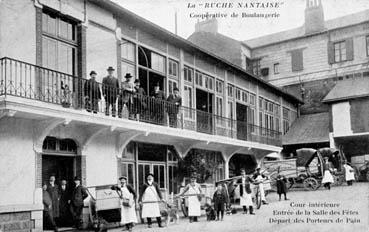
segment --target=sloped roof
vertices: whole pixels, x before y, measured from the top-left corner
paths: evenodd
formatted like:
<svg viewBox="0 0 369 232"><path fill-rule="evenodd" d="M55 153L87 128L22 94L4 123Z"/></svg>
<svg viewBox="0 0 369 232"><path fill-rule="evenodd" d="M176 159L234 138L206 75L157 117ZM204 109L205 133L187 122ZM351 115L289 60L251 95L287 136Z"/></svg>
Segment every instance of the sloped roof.
<svg viewBox="0 0 369 232"><path fill-rule="evenodd" d="M203 32L195 32L189 36L188 40L197 45L225 59L230 61L238 66L242 66L241 55L241 48L242 44L241 41L236 40L224 35L219 33Z"/></svg>
<svg viewBox="0 0 369 232"><path fill-rule="evenodd" d="M347 100L354 98L367 97L369 96L369 79L365 78L353 78L337 82L337 84L333 88L326 96L323 100L323 102L333 102Z"/></svg>
<svg viewBox="0 0 369 232"><path fill-rule="evenodd" d="M267 35L266 36L258 37L253 39L242 41L251 48L255 48L264 46L289 40L294 39L305 36L305 30L303 26L297 28ZM325 30L332 30L345 27L352 25L358 24L369 20L369 10L365 10L360 12L340 17L325 21Z"/></svg>
<svg viewBox="0 0 369 232"><path fill-rule="evenodd" d="M296 119L287 133L283 136L282 141L282 145L305 144L327 142L329 141L329 112L324 113L310 114L306 115L302 115Z"/></svg>

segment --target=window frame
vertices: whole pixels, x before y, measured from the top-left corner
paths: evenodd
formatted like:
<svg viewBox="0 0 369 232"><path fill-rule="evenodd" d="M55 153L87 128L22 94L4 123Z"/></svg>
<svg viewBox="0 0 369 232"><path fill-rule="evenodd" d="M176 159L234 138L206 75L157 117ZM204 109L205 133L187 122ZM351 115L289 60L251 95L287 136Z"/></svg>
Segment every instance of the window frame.
<svg viewBox="0 0 369 232"><path fill-rule="evenodd" d="M368 58L369 56L369 35L367 35L366 38L366 53L368 54L366 54Z"/></svg>
<svg viewBox="0 0 369 232"><path fill-rule="evenodd" d="M334 60L335 63L338 63L347 61L347 52L346 41L344 40L340 41L338 41L333 43ZM344 45L345 54L344 52L345 58L344 60L342 56L342 53L343 47ZM336 51L340 52L339 53L339 60L336 59ZM339 50L336 49L336 45L339 45Z"/></svg>
<svg viewBox="0 0 369 232"><path fill-rule="evenodd" d="M279 69L279 67L280 63L274 63L273 67L274 69L274 74L280 74Z"/></svg>

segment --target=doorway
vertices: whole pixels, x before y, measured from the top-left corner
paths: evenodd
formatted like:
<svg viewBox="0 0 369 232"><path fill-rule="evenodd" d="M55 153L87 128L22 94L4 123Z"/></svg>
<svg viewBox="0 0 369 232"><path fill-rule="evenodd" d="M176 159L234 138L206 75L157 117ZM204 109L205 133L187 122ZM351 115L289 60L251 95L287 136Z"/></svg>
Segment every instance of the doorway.
<svg viewBox="0 0 369 232"><path fill-rule="evenodd" d="M141 68L139 68L139 75L140 85L145 91L148 96L152 96L152 95L154 91L154 86L159 85L161 91L165 92L165 87L164 82L165 84L165 80L164 76L161 75L151 71Z"/></svg>
<svg viewBox="0 0 369 232"><path fill-rule="evenodd" d="M197 121L197 131L204 133L212 134L213 128L213 114L212 116L213 110L213 94L200 89L196 89L196 99Z"/></svg>
<svg viewBox="0 0 369 232"><path fill-rule="evenodd" d="M44 154L46 155L42 155L42 179L43 183L48 181L51 175L54 175L56 179L56 184L60 185L60 181L63 180L67 180L68 183L72 183L75 174L75 170L74 166L75 162L75 157L68 156L50 155Z"/></svg>
<svg viewBox="0 0 369 232"><path fill-rule="evenodd" d="M247 106L239 103L236 103L236 112L237 130L237 139L243 140L247 140L248 130L247 109L248 110Z"/></svg>

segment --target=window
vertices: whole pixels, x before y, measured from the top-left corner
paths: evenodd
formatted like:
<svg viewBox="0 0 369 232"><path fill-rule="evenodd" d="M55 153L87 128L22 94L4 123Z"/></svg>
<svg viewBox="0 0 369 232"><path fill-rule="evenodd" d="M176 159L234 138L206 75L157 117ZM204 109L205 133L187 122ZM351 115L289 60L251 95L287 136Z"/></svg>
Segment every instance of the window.
<svg viewBox="0 0 369 232"><path fill-rule="evenodd" d="M241 90L237 88L236 91L236 98L237 100L241 100Z"/></svg>
<svg viewBox="0 0 369 232"><path fill-rule="evenodd" d="M250 112L249 118L249 122L251 125L255 125L255 109L251 108L250 108L249 112ZM251 126L251 132L255 132L255 127L253 126Z"/></svg>
<svg viewBox="0 0 369 232"><path fill-rule="evenodd" d="M290 113L289 109L288 109L284 107L283 108L282 112L283 116L283 134L287 133L288 129L289 131L289 127L290 123L289 125L290 119Z"/></svg>
<svg viewBox="0 0 369 232"><path fill-rule="evenodd" d="M248 98L247 93L248 92L242 91L242 101L246 103L248 102Z"/></svg>
<svg viewBox="0 0 369 232"><path fill-rule="evenodd" d="M366 48L367 56L369 56L369 35L367 36L366 37Z"/></svg>
<svg viewBox="0 0 369 232"><path fill-rule="evenodd" d="M228 117L229 119L233 119L233 102L232 101L228 101Z"/></svg>
<svg viewBox="0 0 369 232"><path fill-rule="evenodd" d="M232 85L228 84L227 88L228 96L229 97L233 97L234 87Z"/></svg>
<svg viewBox="0 0 369 232"><path fill-rule="evenodd" d="M122 59L124 59L130 61L135 62L136 55L135 54L135 44L132 43L128 41L124 40L123 40L121 44L121 55Z"/></svg>
<svg viewBox="0 0 369 232"><path fill-rule="evenodd" d="M134 163L126 162L122 162L121 165L121 175L127 177L127 183L133 187L134 189L135 187L135 183L134 179L135 173L135 167Z"/></svg>
<svg viewBox="0 0 369 232"><path fill-rule="evenodd" d="M164 73L165 71L165 58L162 56L155 53L151 52L151 68L154 70Z"/></svg>
<svg viewBox="0 0 369 232"><path fill-rule="evenodd" d="M223 81L217 80L216 83L216 92L220 94L224 93L223 92Z"/></svg>
<svg viewBox="0 0 369 232"><path fill-rule="evenodd" d="M279 118L275 118L275 131L280 132L280 127L279 129L280 126L280 124L279 126L280 122Z"/></svg>
<svg viewBox="0 0 369 232"><path fill-rule="evenodd" d="M303 51L302 49L299 49L291 51L291 62L292 68L291 66L292 72L302 71L303 69Z"/></svg>
<svg viewBox="0 0 369 232"><path fill-rule="evenodd" d="M216 107L217 105L216 110L216 115L218 116L222 116L223 114L223 99L219 97L216 97Z"/></svg>
<svg viewBox="0 0 369 232"><path fill-rule="evenodd" d="M346 43L345 41L341 41L341 42L334 43L334 58L335 62L340 62L345 61L347 60L346 53Z"/></svg>
<svg viewBox="0 0 369 232"><path fill-rule="evenodd" d="M251 105L255 105L256 103L256 96L254 94L250 94L250 103Z"/></svg>
<svg viewBox="0 0 369 232"><path fill-rule="evenodd" d="M279 63L275 63L274 66L274 74L279 74Z"/></svg>
<svg viewBox="0 0 369 232"><path fill-rule="evenodd" d="M259 76L261 75L261 67L260 63L261 59L256 59L252 61L252 71L254 75Z"/></svg>
<svg viewBox="0 0 369 232"><path fill-rule="evenodd" d="M201 73L196 71L195 74L195 81L196 85L201 86L203 85L203 78Z"/></svg>
<svg viewBox="0 0 369 232"><path fill-rule="evenodd" d="M177 81L171 80L169 78L168 83L168 88L169 94L173 94L173 90L174 88L178 88L178 84Z"/></svg>
<svg viewBox="0 0 369 232"><path fill-rule="evenodd" d="M192 84L193 74L193 69L190 68L186 66L184 68L184 81L191 82Z"/></svg>
<svg viewBox="0 0 369 232"><path fill-rule="evenodd" d="M193 118L193 112L191 111L192 107L192 88L190 86L186 86L185 84L184 89L184 95L182 99L183 99L183 105L187 108L184 108L184 114L186 118Z"/></svg>
<svg viewBox="0 0 369 232"><path fill-rule="evenodd" d="M212 90L214 89L214 78L209 76L205 76L205 88Z"/></svg>
<svg viewBox="0 0 369 232"><path fill-rule="evenodd" d="M176 61L170 60L169 61L169 75L176 77L178 77L178 63Z"/></svg>
<svg viewBox="0 0 369 232"><path fill-rule="evenodd" d="M263 108L263 102L264 102L263 98L259 97L259 109L262 110Z"/></svg>

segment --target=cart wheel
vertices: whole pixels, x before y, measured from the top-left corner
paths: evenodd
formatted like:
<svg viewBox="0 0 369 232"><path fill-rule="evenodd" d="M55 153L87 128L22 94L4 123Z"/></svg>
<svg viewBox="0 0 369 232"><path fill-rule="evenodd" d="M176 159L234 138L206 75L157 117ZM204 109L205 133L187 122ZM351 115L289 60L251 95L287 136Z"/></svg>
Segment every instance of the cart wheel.
<svg viewBox="0 0 369 232"><path fill-rule="evenodd" d="M181 202L181 209L184 216L184 217L188 217L188 207L186 207L185 201L184 198Z"/></svg>
<svg viewBox="0 0 369 232"><path fill-rule="evenodd" d="M312 177L308 177L310 178L305 179L303 183L304 184L304 188L307 190L314 190L314 191L318 189L320 185L318 181L314 178Z"/></svg>
<svg viewBox="0 0 369 232"><path fill-rule="evenodd" d="M291 189L292 187L295 183L295 182L294 178L288 178L286 184L287 189Z"/></svg>

